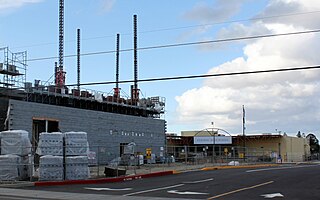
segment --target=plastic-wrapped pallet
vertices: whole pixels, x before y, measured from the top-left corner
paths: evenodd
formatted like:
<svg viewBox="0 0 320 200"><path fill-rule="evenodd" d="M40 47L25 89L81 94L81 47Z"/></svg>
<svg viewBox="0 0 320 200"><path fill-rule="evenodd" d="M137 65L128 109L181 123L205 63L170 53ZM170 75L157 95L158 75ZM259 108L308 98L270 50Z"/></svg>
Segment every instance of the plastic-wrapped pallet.
<svg viewBox="0 0 320 200"><path fill-rule="evenodd" d="M66 157L66 179L69 180L84 180L89 178L90 173L88 165L88 157L86 156L75 156L71 157Z"/></svg>
<svg viewBox="0 0 320 200"><path fill-rule="evenodd" d="M39 164L39 180L42 181L58 181L63 180L63 157L61 156L55 156L48 155L40 157Z"/></svg>
<svg viewBox="0 0 320 200"><path fill-rule="evenodd" d="M1 132L1 154L3 155L7 155L9 154L23 156L27 155L31 153L31 143L29 139L29 135L27 131L21 130L11 130L9 131L5 131Z"/></svg>
<svg viewBox="0 0 320 200"><path fill-rule="evenodd" d="M38 155L49 155L62 156L63 154L63 134L59 132L49 133L44 132L39 134L39 141L37 151L36 151Z"/></svg>
<svg viewBox="0 0 320 200"><path fill-rule="evenodd" d="M3 181L11 181L18 180L19 178L19 169L20 157L16 155L0 155L0 180Z"/></svg>
<svg viewBox="0 0 320 200"><path fill-rule="evenodd" d="M66 132L65 135L65 155L68 156L87 156L89 149L87 138L87 133L85 132Z"/></svg>

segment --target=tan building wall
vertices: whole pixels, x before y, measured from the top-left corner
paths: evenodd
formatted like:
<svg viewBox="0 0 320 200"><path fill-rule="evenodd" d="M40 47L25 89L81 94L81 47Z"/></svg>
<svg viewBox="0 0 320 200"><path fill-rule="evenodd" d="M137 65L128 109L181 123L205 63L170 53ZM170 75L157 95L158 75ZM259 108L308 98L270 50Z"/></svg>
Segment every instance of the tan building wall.
<svg viewBox="0 0 320 200"><path fill-rule="evenodd" d="M248 135L246 138L246 144L245 144L248 153L247 156L261 156L261 155L273 157L281 155L282 162L300 162L304 161L306 157L310 155L310 147L306 138L299 138L290 136L274 135ZM213 134L212 130L208 129L207 130L197 131L181 131L181 136L191 137L195 136L212 136ZM238 140L234 139L232 146L243 146L243 140ZM240 138L242 136L236 136ZM214 133L217 134L217 132Z"/></svg>
<svg viewBox="0 0 320 200"><path fill-rule="evenodd" d="M260 152L258 153L264 152L263 155L269 154L275 156L280 154L283 162L300 162L304 161L306 157L310 155L310 147L306 138L300 138L288 136L270 137L266 136L256 137L256 138L248 136L246 139L246 147L248 150L248 152L254 152L253 149L257 149L255 150Z"/></svg>
<svg viewBox="0 0 320 200"><path fill-rule="evenodd" d="M283 136L285 137L282 137L281 141L283 145L281 149L281 154L284 161L291 162L298 162L303 161L306 157L310 155L310 147L306 138L300 138L287 136Z"/></svg>

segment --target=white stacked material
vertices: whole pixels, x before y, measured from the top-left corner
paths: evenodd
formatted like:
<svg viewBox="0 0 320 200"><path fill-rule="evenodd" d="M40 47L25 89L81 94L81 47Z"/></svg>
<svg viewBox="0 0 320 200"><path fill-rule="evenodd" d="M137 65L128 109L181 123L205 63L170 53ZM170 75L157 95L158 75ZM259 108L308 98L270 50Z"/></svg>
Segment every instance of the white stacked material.
<svg viewBox="0 0 320 200"><path fill-rule="evenodd" d="M31 153L31 141L30 143L28 132L23 130L13 130L9 131L5 131L1 132L1 154L3 155L7 155L9 154L23 156L27 155Z"/></svg>
<svg viewBox="0 0 320 200"><path fill-rule="evenodd" d="M39 164L39 180L42 181L58 181L63 180L63 157L61 156L57 156L48 155L40 157Z"/></svg>
<svg viewBox="0 0 320 200"><path fill-rule="evenodd" d="M19 171L20 157L16 155L0 155L0 180L5 181L9 181L18 180L19 178Z"/></svg>
<svg viewBox="0 0 320 200"><path fill-rule="evenodd" d="M68 156L87 156L89 149L87 138L87 133L85 132L66 132L65 135L65 155Z"/></svg>
<svg viewBox="0 0 320 200"><path fill-rule="evenodd" d="M69 180L84 180L89 178L90 173L88 165L88 157L86 156L72 156L74 157L69 156L71 157L66 157L66 161L65 159L66 165L66 179Z"/></svg>
<svg viewBox="0 0 320 200"><path fill-rule="evenodd" d="M40 155L49 155L62 156L63 154L63 134L59 132L49 133L44 132L39 134L39 141L37 150L37 154Z"/></svg>

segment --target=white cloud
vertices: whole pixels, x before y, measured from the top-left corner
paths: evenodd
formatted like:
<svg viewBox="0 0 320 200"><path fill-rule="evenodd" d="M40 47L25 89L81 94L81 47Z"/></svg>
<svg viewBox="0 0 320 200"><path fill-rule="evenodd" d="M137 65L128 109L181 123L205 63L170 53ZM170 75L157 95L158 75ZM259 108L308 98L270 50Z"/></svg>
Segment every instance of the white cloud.
<svg viewBox="0 0 320 200"><path fill-rule="evenodd" d="M215 1L214 5L208 5L204 3L199 3L191 10L185 13L183 17L186 19L191 20L198 21L196 22L206 23L214 21L220 21L225 20L238 13L241 7L241 6L245 0L227 0L229 1L222 0L219 0Z"/></svg>
<svg viewBox="0 0 320 200"><path fill-rule="evenodd" d="M289 15L285 17L272 18L266 19L261 20L266 23L277 23L290 24L296 26L301 26L305 28L310 28L310 29L319 27L320 23L319 20L314 20L320 17L320 11L319 13L320 5L320 1L314 0L281 0L275 1L277 0L272 0L263 12L256 17L264 17L281 15L285 14L289 14L300 13L299 15Z"/></svg>
<svg viewBox="0 0 320 200"><path fill-rule="evenodd" d="M107 13L105 12L110 12L115 4L116 2L116 0L101 0L101 8L102 12Z"/></svg>
<svg viewBox="0 0 320 200"><path fill-rule="evenodd" d="M6 11L8 9L12 9L19 8L25 5L29 4L38 3L44 0L0 0L0 12L2 11Z"/></svg>
<svg viewBox="0 0 320 200"><path fill-rule="evenodd" d="M179 123L186 123L201 122L204 128L208 127L211 121L215 122L216 126L227 130L233 133L241 133L242 119L242 105L246 106L247 131L252 133L257 132L272 132L276 129L288 132L295 133L299 130L307 132L318 130L320 122L320 70L307 70L303 71L285 72L210 78L204 80L203 87L192 89L175 98L178 103ZM243 50L243 55L230 61L214 67L209 70L209 74L273 69L316 65L320 63L320 59L318 55L320 35L316 33L290 36L257 39L246 44ZM258 33L275 33L307 30L311 24L316 24L317 18L311 18L305 28L303 23L295 23L287 21L271 22L264 21L247 26L240 24L233 25L219 32L223 35L231 35L235 33L241 33L242 35ZM279 4L279 10L290 7L291 2L295 10L306 11L308 1L271 0L269 5L262 13L269 16L270 10L276 11L275 3Z"/></svg>
<svg viewBox="0 0 320 200"><path fill-rule="evenodd" d="M221 0L217 0L213 5L209 5L203 2L201 2L197 4L190 10L183 14L183 18L190 21L194 21L198 23L205 24L216 22L222 22L229 19L230 18L235 15L240 11L242 4L249 0L227 0L229 1ZM191 37L195 35L200 35L207 32L210 28L214 27L210 25L202 25L204 26L199 26L188 32L183 33L180 37L179 35L179 40L186 40Z"/></svg>

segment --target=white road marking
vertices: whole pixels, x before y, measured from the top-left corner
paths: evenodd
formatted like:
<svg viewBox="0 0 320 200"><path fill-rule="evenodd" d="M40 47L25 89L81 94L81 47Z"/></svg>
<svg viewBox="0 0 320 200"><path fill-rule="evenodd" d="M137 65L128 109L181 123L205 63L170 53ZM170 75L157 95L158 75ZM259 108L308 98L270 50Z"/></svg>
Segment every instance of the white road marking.
<svg viewBox="0 0 320 200"><path fill-rule="evenodd" d="M184 191L186 192L180 192L176 190L171 190L166 192L173 194L188 195L207 195L210 193L206 193L194 192Z"/></svg>
<svg viewBox="0 0 320 200"><path fill-rule="evenodd" d="M248 170L246 171L247 173L254 172L264 171L277 170L289 169L298 168L313 167L318 166L320 165L307 165L305 166L296 166L284 167L270 168L256 169L252 170Z"/></svg>
<svg viewBox="0 0 320 200"><path fill-rule="evenodd" d="M156 191L168 189L178 187L185 185L186 184L180 184L176 185L170 186L165 187L152 189L143 191L136 192L123 195L124 196L130 196L138 194L146 193Z"/></svg>
<svg viewBox="0 0 320 200"><path fill-rule="evenodd" d="M206 182L211 181L214 179L212 178L208 179L195 181L182 182L185 184L193 184Z"/></svg>
<svg viewBox="0 0 320 200"><path fill-rule="evenodd" d="M125 191L132 190L132 188L118 188L120 189L112 188L86 188L84 189L99 191Z"/></svg>
<svg viewBox="0 0 320 200"><path fill-rule="evenodd" d="M285 196L280 193L275 193L273 194L265 194L260 196L263 196L265 198L270 198L279 197L283 197Z"/></svg>

